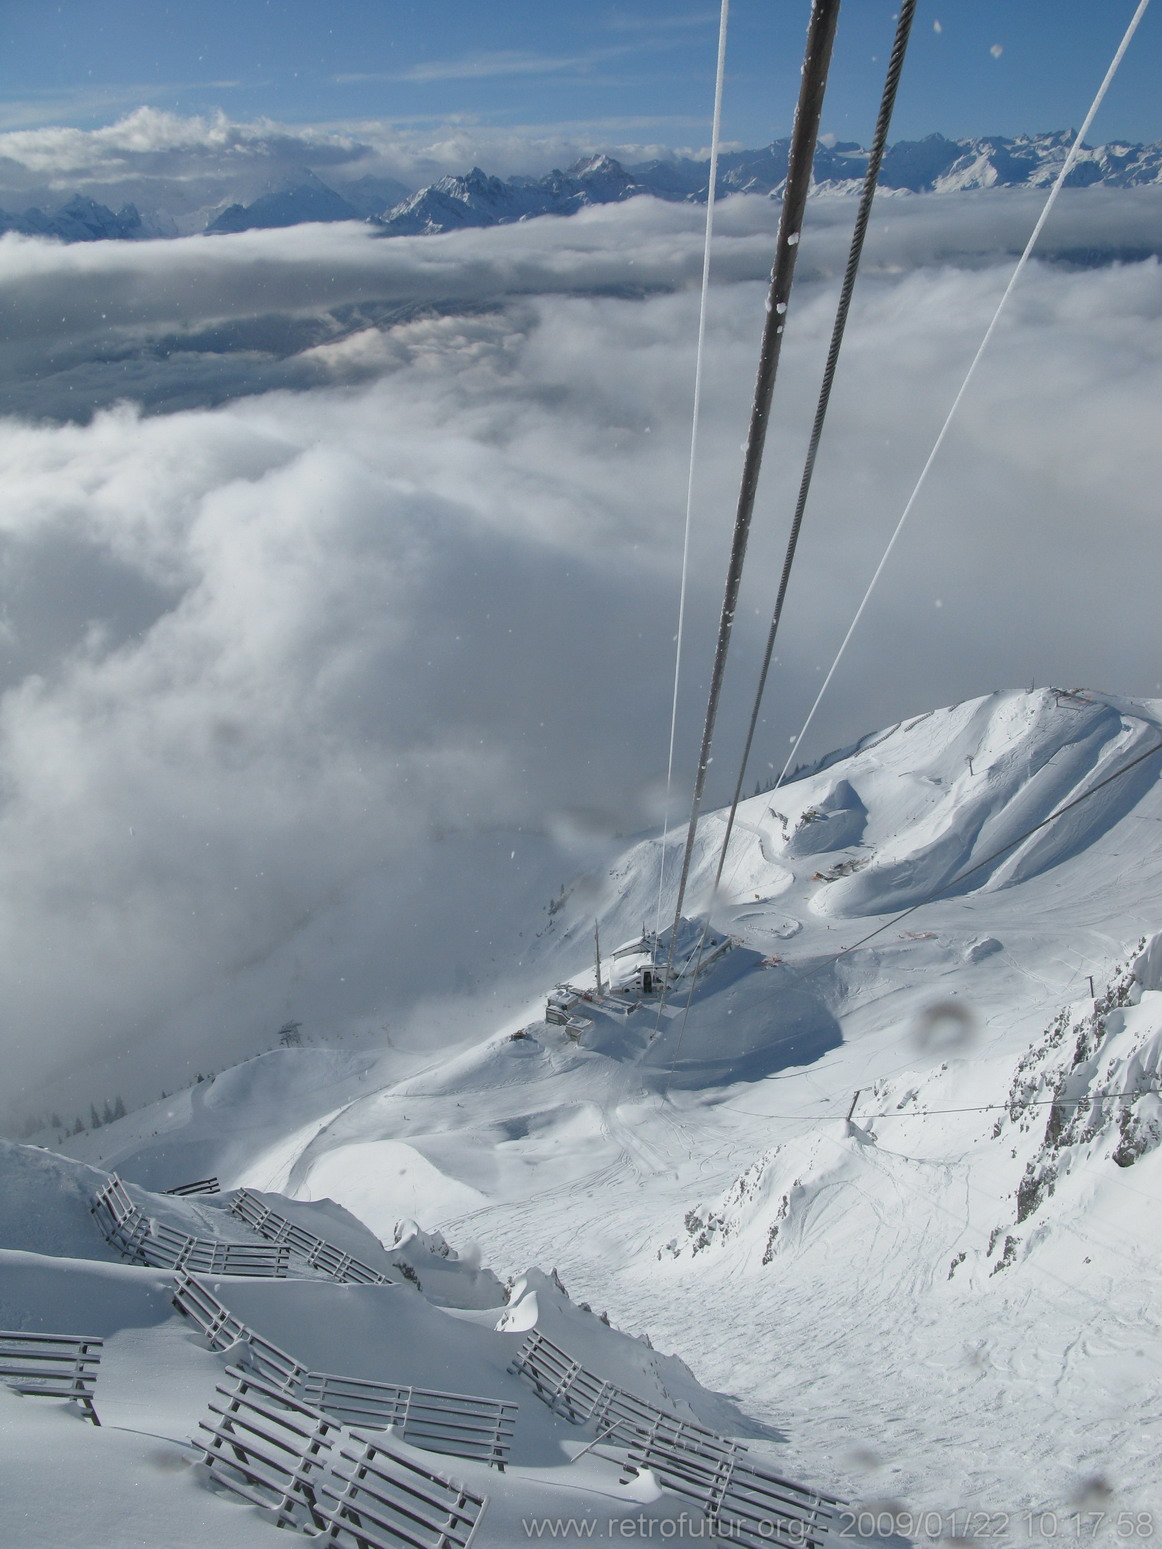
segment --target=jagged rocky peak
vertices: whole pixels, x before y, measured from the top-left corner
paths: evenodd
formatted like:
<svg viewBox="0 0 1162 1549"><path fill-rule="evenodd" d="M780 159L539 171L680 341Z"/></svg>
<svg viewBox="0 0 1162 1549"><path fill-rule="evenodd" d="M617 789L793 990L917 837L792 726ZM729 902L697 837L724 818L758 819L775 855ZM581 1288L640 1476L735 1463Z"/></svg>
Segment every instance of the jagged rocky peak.
<svg viewBox="0 0 1162 1549"><path fill-rule="evenodd" d="M236 203L223 210L206 228L208 234L233 233L250 229L272 229L310 222L330 222L363 218L358 209L320 179L313 171L304 167L297 170L272 189L246 206Z"/></svg>
<svg viewBox="0 0 1162 1549"><path fill-rule="evenodd" d="M597 153L587 157L581 158L568 169L571 174L578 177L601 175L625 176L625 170L621 163L607 153Z"/></svg>
<svg viewBox="0 0 1162 1549"><path fill-rule="evenodd" d="M28 208L19 216L0 211L0 232L13 231L26 235L51 237L67 243L86 242L102 240L134 240L160 233L146 224L136 206L130 203L123 206L116 212L88 196L75 194L50 214L35 206Z"/></svg>

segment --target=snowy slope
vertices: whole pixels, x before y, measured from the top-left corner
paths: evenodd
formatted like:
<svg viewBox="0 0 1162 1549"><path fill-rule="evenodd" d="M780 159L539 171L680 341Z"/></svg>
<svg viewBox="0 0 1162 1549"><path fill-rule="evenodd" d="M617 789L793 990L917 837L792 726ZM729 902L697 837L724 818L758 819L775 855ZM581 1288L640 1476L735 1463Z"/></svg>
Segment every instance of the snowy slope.
<svg viewBox="0 0 1162 1549"><path fill-rule="evenodd" d="M224 1180L346 1206L390 1247L408 1216L506 1273L556 1264L573 1292L687 1358L706 1387L734 1395L780 1469L853 1500L1009 1514L1009 1542L1043 1542L1027 1512L1107 1512L1157 1511L1160 1239L1152 1228L1162 1179L1161 794L1153 755L1030 837L1028 830L1162 741L1162 705L1095 693L995 694L881 731L813 775L742 805L708 939L718 954L689 1003L676 992L664 1012L626 992L580 1003L589 1026L578 1043L545 1021L542 998L500 1027L483 1010L477 1037L419 1071L388 1050L359 1069L308 1050L281 1050L276 1086L252 1062L211 1082L201 1101L136 1114L71 1144L89 1161L113 1160L126 1178L172 1176L179 1155ZM546 991L565 977L591 997L594 900L604 943L628 948L602 965L617 990L645 958L633 945L656 916L661 841L652 835L541 919L538 946ZM705 908L724 816L712 813L699 836L689 908ZM669 836L662 919L671 905L681 833Z"/></svg>
<svg viewBox="0 0 1162 1549"><path fill-rule="evenodd" d="M229 1363L249 1360L242 1342L217 1352L172 1301L178 1278L169 1270L103 1262L107 1246L83 1203L106 1178L95 1170L32 1148L5 1144L0 1150L0 1194L5 1199L4 1240L36 1240L37 1248L0 1247L0 1327L10 1331L87 1336L104 1340L93 1398L101 1425L90 1426L62 1400L19 1397L0 1382L0 1488L6 1544L118 1548L145 1543L186 1546L272 1542L272 1518L210 1489L206 1471L196 1471L198 1422L209 1418ZM388 1441L397 1451L490 1497L474 1543L503 1549L533 1515L590 1520L597 1538L624 1537L621 1522L686 1523L663 1536L687 1543L700 1537L683 1502L658 1489L646 1472L628 1480L593 1426L581 1428L537 1399L511 1365L533 1330L549 1337L601 1378L686 1421L760 1435L728 1400L702 1389L682 1362L614 1329L570 1300L557 1280L531 1269L505 1292L469 1261L431 1238L426 1246L444 1267L443 1302L427 1295L414 1273L385 1284L342 1284L297 1264L287 1279L203 1274L196 1284L245 1327L309 1371L508 1403L516 1417L503 1475L476 1459L419 1450L393 1434ZM222 1198L181 1200L130 1190L146 1211L223 1242L247 1234ZM308 1205L277 1201L300 1225L367 1253L368 1234L330 1202Z"/></svg>

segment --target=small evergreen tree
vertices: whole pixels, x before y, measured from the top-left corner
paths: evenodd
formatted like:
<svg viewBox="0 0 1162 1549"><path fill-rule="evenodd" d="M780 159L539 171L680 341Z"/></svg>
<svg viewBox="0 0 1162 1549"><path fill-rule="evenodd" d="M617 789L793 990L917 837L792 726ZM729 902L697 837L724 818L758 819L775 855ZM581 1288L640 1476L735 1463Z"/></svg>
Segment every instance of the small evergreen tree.
<svg viewBox="0 0 1162 1549"><path fill-rule="evenodd" d="M102 1126L102 1119L94 1104L90 1104L90 1116L89 1127L92 1131Z"/></svg>
<svg viewBox="0 0 1162 1549"><path fill-rule="evenodd" d="M126 1116L126 1108L122 1097L118 1095L115 1100L113 1111L113 1120L122 1118Z"/></svg>

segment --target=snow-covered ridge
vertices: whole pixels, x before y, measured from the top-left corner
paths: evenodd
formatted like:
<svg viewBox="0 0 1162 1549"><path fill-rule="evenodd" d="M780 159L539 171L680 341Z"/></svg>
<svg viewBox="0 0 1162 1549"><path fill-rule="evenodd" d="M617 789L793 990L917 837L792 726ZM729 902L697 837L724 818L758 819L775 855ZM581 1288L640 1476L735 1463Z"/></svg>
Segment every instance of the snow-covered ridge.
<svg viewBox="0 0 1162 1549"><path fill-rule="evenodd" d="M606 154L581 160L565 172L556 169L542 178L516 177L503 181L475 167L465 176L442 178L383 214L380 221L389 234L433 233L468 226L488 226L546 214L570 214L588 205L616 202L640 195L679 201L705 202L708 186L708 163L682 158L658 160L628 168ZM880 188L896 192L950 192L982 188L1047 186L1057 176L1073 137L1061 132L1016 138L986 137L950 140L936 133L918 141L900 141L889 148L881 165ZM1136 145L1114 144L1082 148L1067 185L1127 187L1158 183L1162 176L1162 144ZM718 197L739 192L778 196L787 175L789 138L759 150L730 153L720 157ZM817 146L814 164L815 192L847 193L857 191L867 168L868 151L854 142Z"/></svg>

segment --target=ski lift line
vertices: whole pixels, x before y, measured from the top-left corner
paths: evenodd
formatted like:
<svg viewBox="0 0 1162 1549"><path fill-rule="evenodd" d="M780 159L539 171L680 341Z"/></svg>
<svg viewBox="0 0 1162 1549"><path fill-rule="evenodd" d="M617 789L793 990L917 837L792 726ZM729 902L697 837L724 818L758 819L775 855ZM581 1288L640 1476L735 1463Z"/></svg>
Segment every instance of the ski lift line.
<svg viewBox="0 0 1162 1549"><path fill-rule="evenodd" d="M720 883L751 752L806 506L861 257L914 16L916 0L903 0L898 14L896 30L839 299L777 593L739 769L715 877L715 890Z"/></svg>
<svg viewBox="0 0 1162 1549"><path fill-rule="evenodd" d="M1015 1107L1021 1111L1034 1106L1083 1107L1108 1101L1118 1101L1146 1095L1162 1095L1162 1087L1145 1087L1130 1091L1095 1094L1080 1098L1049 1098L948 1108L912 1109L872 1114L856 1115L853 1111L849 1121L867 1124L886 1119L1010 1110ZM838 1114L806 1111L798 1114L758 1113L754 1111L729 1108L724 1112L765 1119L769 1118L792 1122L799 1119L821 1120L836 1119Z"/></svg>
<svg viewBox="0 0 1162 1549"><path fill-rule="evenodd" d="M747 546L774 386L806 203L810 187L813 158L841 0L812 0L799 94L792 130L788 165L742 475L689 822L680 875L666 973L668 979L687 883L713 738L713 734ZM665 981L659 1006L659 1025L665 997Z"/></svg>
<svg viewBox="0 0 1162 1549"><path fill-rule="evenodd" d="M695 365L687 488L684 524L670 728L669 736L663 830L659 864L658 898L655 921L655 936L660 932L669 810L672 788L678 702L688 583L689 553L701 404L705 337L717 178L721 133L721 116L724 86L729 0L721 1L703 257Z"/></svg>
<svg viewBox="0 0 1162 1549"><path fill-rule="evenodd" d="M894 1173L892 1177L894 1185L913 1195L928 1207L956 1224L959 1234L967 1231L984 1243L987 1237L986 1232L965 1219L962 1212L953 1210L935 1195L925 1192L902 1173ZM1104 1318L1109 1312L1108 1302L1101 1301L1079 1284L1055 1272L1042 1262L1028 1261L1032 1269L1043 1279L1055 1282L1071 1293L1078 1295L1100 1307ZM1096 1237L1095 1230L1091 1222L1084 1239L1075 1227L1064 1221L1059 1224L1080 1242L1092 1248L1096 1239L1104 1250L1132 1263L1123 1246ZM966 1190L994 1206L999 1202L998 1196L974 1183L965 1173L960 1178ZM1110 1177L1107 1169L1106 1180L1157 1203L1157 1197L1128 1185L1121 1177ZM843 1141L827 1130L819 1130L818 1139L842 1152L846 1148ZM903 1157L902 1160L921 1161L933 1166L944 1165L934 1160ZM1092 1159L1082 1164L1080 1171L1087 1171L1098 1165ZM881 1155L901 1157L901 1153L883 1151L877 1147ZM757 1117L781 1117L776 1115L753 1115Z"/></svg>
<svg viewBox="0 0 1162 1549"><path fill-rule="evenodd" d="M842 659L903 528L916 503L984 354L994 334L1011 295L1024 271L1067 177L1075 164L1084 140L1114 78L1150 0L1140 0L1083 122L1072 143L1024 249L1016 265L899 519L805 721L796 738L774 788L779 789Z"/></svg>
<svg viewBox="0 0 1162 1549"><path fill-rule="evenodd" d="M960 1233L967 1231L984 1243L987 1235L983 1228L972 1225L961 1212L954 1211L933 1195L925 1192L900 1172L892 1173L893 1184L909 1193L957 1225ZM1103 1318L1108 1317L1110 1309L1108 1301L1095 1295L1077 1282L1058 1273L1042 1262L1029 1260L1030 1267L1044 1280L1055 1282L1067 1291L1093 1303ZM1098 1242L1105 1251L1112 1253L1136 1269L1135 1262L1121 1245L1101 1240L1091 1222L1087 1226L1087 1235L1083 1237L1076 1227L1065 1221L1059 1221L1059 1225L1080 1243L1091 1248ZM995 1206L998 1198L964 1176L962 1181L967 1191ZM842 1151L845 1143L824 1131L819 1138ZM1148 1357L1160 1365L1158 1356L1151 1350ZM1083 1165L1087 1168L1095 1165L1091 1162ZM1114 1179L1122 1188L1121 1180Z"/></svg>

